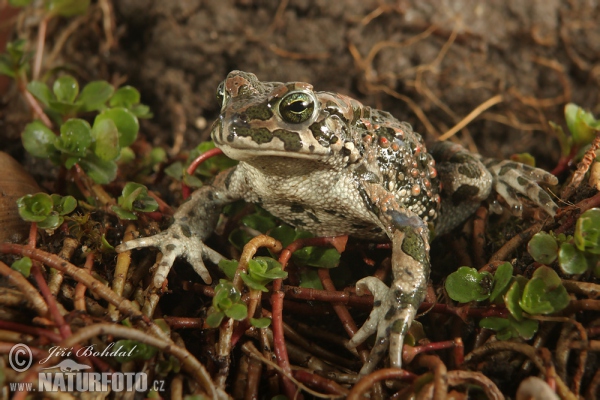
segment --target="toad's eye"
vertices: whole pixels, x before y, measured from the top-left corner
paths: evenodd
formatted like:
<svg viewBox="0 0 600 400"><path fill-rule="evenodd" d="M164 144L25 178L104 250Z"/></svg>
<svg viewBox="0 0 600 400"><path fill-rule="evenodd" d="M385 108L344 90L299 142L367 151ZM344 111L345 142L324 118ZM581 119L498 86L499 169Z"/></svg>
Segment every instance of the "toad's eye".
<svg viewBox="0 0 600 400"><path fill-rule="evenodd" d="M218 102L221 106L222 107L224 106L225 98L225 89L224 82L221 82L218 87L216 93L216 97Z"/></svg>
<svg viewBox="0 0 600 400"><path fill-rule="evenodd" d="M301 123L307 121L313 114L315 106L315 102L313 97L307 93L301 92L294 92L296 93L291 93L283 97L279 105L279 112L283 121L290 123Z"/></svg>

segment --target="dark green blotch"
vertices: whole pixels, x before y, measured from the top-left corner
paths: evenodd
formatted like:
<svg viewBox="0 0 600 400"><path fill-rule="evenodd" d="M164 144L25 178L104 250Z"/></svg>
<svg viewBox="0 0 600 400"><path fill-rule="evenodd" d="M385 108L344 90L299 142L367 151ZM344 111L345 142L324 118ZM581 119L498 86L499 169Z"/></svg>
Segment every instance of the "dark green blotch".
<svg viewBox="0 0 600 400"><path fill-rule="evenodd" d="M462 175L472 179L477 179L481 177L481 173L480 169L474 166L474 165L470 163L468 164L460 164L458 167L458 172Z"/></svg>
<svg viewBox="0 0 600 400"><path fill-rule="evenodd" d="M270 119L273 115L273 111L264 103L259 105L253 106L247 108L245 113L250 120L261 120L265 121Z"/></svg>
<svg viewBox="0 0 600 400"><path fill-rule="evenodd" d="M411 228L407 228L409 229L405 229L405 237L402 243L401 248L403 252L421 264L428 266L429 264L428 257L425 248L425 244L422 237L416 232Z"/></svg>
<svg viewBox="0 0 600 400"><path fill-rule="evenodd" d="M272 136L276 137L283 141L285 150L294 151L299 151L303 146L299 133L278 129L272 133Z"/></svg>
<svg viewBox="0 0 600 400"><path fill-rule="evenodd" d="M185 225L180 225L181 230L184 235L184 236L188 237L188 238L192 236L191 230L190 230L189 226Z"/></svg>
<svg viewBox="0 0 600 400"><path fill-rule="evenodd" d="M499 174L500 176L504 175L509 172L517 168L517 165L518 164L510 162L512 163L507 163L500 168Z"/></svg>
<svg viewBox="0 0 600 400"><path fill-rule="evenodd" d="M452 201L454 205L458 205L465 202L465 200L473 199L477 196L479 192L479 188L475 186L467 185L461 185L452 195Z"/></svg>
<svg viewBox="0 0 600 400"><path fill-rule="evenodd" d="M526 187L529 183L529 181L523 177L522 176L518 176L517 178L517 182L523 187Z"/></svg>

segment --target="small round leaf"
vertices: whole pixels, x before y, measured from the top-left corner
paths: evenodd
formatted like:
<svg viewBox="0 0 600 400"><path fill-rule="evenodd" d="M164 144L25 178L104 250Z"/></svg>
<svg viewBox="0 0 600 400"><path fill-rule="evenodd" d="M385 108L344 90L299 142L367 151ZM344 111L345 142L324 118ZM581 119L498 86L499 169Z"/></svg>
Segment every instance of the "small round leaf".
<svg viewBox="0 0 600 400"><path fill-rule="evenodd" d="M579 250L588 252L594 254L600 254L600 208L592 208L582 214L577 221L574 234L575 244Z"/></svg>
<svg viewBox="0 0 600 400"><path fill-rule="evenodd" d="M119 133L115 124L111 119L103 119L99 120L97 118L92 129L92 133L95 139L94 148L94 152L101 160L108 161L117 159L120 154L119 137Z"/></svg>
<svg viewBox="0 0 600 400"><path fill-rule="evenodd" d="M452 299L461 303L466 303L472 301L481 301L486 299L489 297L491 290L491 276L488 272L479 273L475 268L465 267L460 267L457 271L449 275L445 283L445 287L448 294Z"/></svg>
<svg viewBox="0 0 600 400"><path fill-rule="evenodd" d="M25 149L35 157L46 158L50 157L56 150L53 144L56 138L56 135L40 121L35 121L28 124L27 125L22 135L22 142Z"/></svg>
<svg viewBox="0 0 600 400"><path fill-rule="evenodd" d="M113 121L119 132L119 143L121 147L126 147L132 144L136 139L139 128L138 118L125 108L111 108L100 113L96 118L94 125L102 120L109 119Z"/></svg>
<svg viewBox="0 0 600 400"><path fill-rule="evenodd" d="M70 103L74 102L79 92L79 87L78 83L75 78L69 75L65 75L60 77L54 82L53 89L55 95L57 100L61 102Z"/></svg>
<svg viewBox="0 0 600 400"><path fill-rule="evenodd" d="M109 105L112 107L119 107L130 108L131 106L140 102L140 95L139 91L135 88L131 86L123 86L116 91L110 100Z"/></svg>
<svg viewBox="0 0 600 400"><path fill-rule="evenodd" d="M561 244L558 258L559 260L559 265L563 272L567 274L581 274L585 272L588 268L588 264L584 253L582 252L576 247L572 244L567 242Z"/></svg>
<svg viewBox="0 0 600 400"><path fill-rule="evenodd" d="M92 81L85 86L81 92L78 100L81 102L83 111L90 111L99 110L103 108L108 99L110 99L114 92L114 87L106 81Z"/></svg>
<svg viewBox="0 0 600 400"><path fill-rule="evenodd" d="M53 209L53 202L51 196L45 193L38 193L36 194L30 194L22 197L17 200L18 212L22 219L31 222L40 222L49 217Z"/></svg>
<svg viewBox="0 0 600 400"><path fill-rule="evenodd" d="M54 95L46 84L40 81L30 81L27 86L27 90L47 107L49 106L51 100L54 100Z"/></svg>
<svg viewBox="0 0 600 400"><path fill-rule="evenodd" d="M546 232L537 232L528 243L528 251L536 262L548 265L552 263L557 257L558 249L558 245L553 236Z"/></svg>
<svg viewBox="0 0 600 400"><path fill-rule="evenodd" d="M65 153L76 156L84 156L91 145L93 141L91 128L88 122L82 119L76 118L72 118L65 122L61 127L61 136L55 140L55 146L60 150Z"/></svg>

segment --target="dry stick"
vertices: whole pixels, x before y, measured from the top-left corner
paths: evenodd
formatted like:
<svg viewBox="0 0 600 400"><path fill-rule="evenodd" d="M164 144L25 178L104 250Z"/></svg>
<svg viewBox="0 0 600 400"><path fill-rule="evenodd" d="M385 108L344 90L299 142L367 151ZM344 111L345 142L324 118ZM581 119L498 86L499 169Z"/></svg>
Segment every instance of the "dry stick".
<svg viewBox="0 0 600 400"><path fill-rule="evenodd" d="M503 96L500 94L498 94L489 99L477 107L457 124L438 138L439 141L443 141L448 139L453 136L476 118L482 113L489 108L503 101Z"/></svg>
<svg viewBox="0 0 600 400"><path fill-rule="evenodd" d="M280 252L282 247L280 242L270 237L263 235L259 235L251 240L245 245L233 280L233 284L236 289L241 292L243 288L243 281L240 274L247 271L249 261L260 247L266 247L275 253ZM233 334L234 320L230 318L220 326L220 330L219 341L217 347L217 356L221 361L219 370L217 374L216 383L219 387L224 387L225 385L229 369L232 343L231 339ZM252 317L257 304L260 299L260 291L256 290L250 290L250 296L251 300L248 306L249 312L248 316Z"/></svg>
<svg viewBox="0 0 600 400"><path fill-rule="evenodd" d="M538 222L528 228L524 231L516 235L507 242L495 253L490 257L489 263L497 262L506 260L515 250L525 242L529 240L533 235L541 230L543 226L543 222Z"/></svg>
<svg viewBox="0 0 600 400"><path fill-rule="evenodd" d="M121 296L123 295L123 290L125 283L131 260L131 251L127 251L118 254L112 285L112 289L116 295ZM133 239L133 233L135 230L135 224L129 223L126 228L123 241L124 243ZM109 304L108 309L109 316L112 321L119 321L119 314L114 305Z"/></svg>
<svg viewBox="0 0 600 400"><path fill-rule="evenodd" d="M285 374L287 379L288 379L298 386L300 388L310 394L316 397L322 398L333 399L340 398L340 395L329 395L317 392L307 387L293 377L293 375L284 371L280 366L274 363L263 356L256 348L253 343L249 341L245 343L241 346L242 351L251 357L261 361L266 364L271 366L282 374ZM297 397L298 391L295 391L289 399L296 399Z"/></svg>
<svg viewBox="0 0 600 400"><path fill-rule="evenodd" d="M545 363L537 353L536 349L528 344L502 341L488 343L475 349L465 357L465 363L485 358L490 353L505 351L515 351L523 354L530 358L539 370L544 374L546 374L547 370ZM555 376L559 396L563 399L572 400L577 400L577 396L573 394L559 376Z"/></svg>
<svg viewBox="0 0 600 400"><path fill-rule="evenodd" d="M87 287L79 281L76 285L74 295L74 306L76 310L82 311L86 312L85 294ZM90 275L93 267L93 260L95 255L94 252L90 252L86 257L86 259L83 270L84 268Z"/></svg>
<svg viewBox="0 0 600 400"><path fill-rule="evenodd" d="M52 18L47 14L41 21L38 27L37 45L33 69L32 74L32 79L37 80L40 74L45 42L46 31L49 19Z"/></svg>
<svg viewBox="0 0 600 400"><path fill-rule="evenodd" d="M503 395L493 381L492 381L480 372L472 371L453 370L447 373L448 385L451 386L455 386L464 385L465 383L477 385L483 389L488 399L493 400L505 400Z"/></svg>
<svg viewBox="0 0 600 400"><path fill-rule="evenodd" d="M7 278L8 282L18 288L24 295L28 302L40 317L44 317L48 315L48 306L38 291L21 273L14 270L0 260L0 274Z"/></svg>
<svg viewBox="0 0 600 400"><path fill-rule="evenodd" d="M59 257L66 260L70 260L74 252L77 248L79 244L78 240L70 237L66 237L63 242L63 245L61 249L58 254ZM56 297L58 293L62 284L64 275L58 271L54 269L50 269L50 275L48 284L51 293Z"/></svg>
<svg viewBox="0 0 600 400"><path fill-rule="evenodd" d="M144 317L132 304L129 300L116 295L112 290L83 270L53 254L38 249L34 249L21 245L9 243L2 243L0 246L0 253L13 254L18 254L32 258L46 265L59 270L70 276L79 282L83 283L90 291L99 296L111 304L114 304L121 313L135 321L142 321L151 333L164 339L168 338L162 329L155 324L148 318Z"/></svg>
<svg viewBox="0 0 600 400"><path fill-rule="evenodd" d="M578 165L576 172L572 176L568 184L565 186L560 195L561 199L566 200L571 197L571 196L579 186L583 180L592 163L596 157L596 152L600 146L600 129L596 129L596 136L593 141L590 147L586 152L582 160Z"/></svg>
<svg viewBox="0 0 600 400"><path fill-rule="evenodd" d="M226 394L215 387L203 365L190 353L184 348L177 346L170 338L151 336L144 332L136 329L109 323L101 323L82 328L62 343L60 346L64 348L69 348L79 343L83 343L96 336L107 335L140 341L141 342L155 347L164 352L175 356L181 363L184 370L192 377L200 383L205 390L213 399L228 398Z"/></svg>
<svg viewBox="0 0 600 400"><path fill-rule="evenodd" d="M427 368L432 371L434 375L433 388L433 400L445 400L448 394L447 369L444 363L436 355L426 355L424 354L419 356L418 361L419 366Z"/></svg>
<svg viewBox="0 0 600 400"><path fill-rule="evenodd" d="M572 318L563 317L541 316L531 316L532 319L543 321L550 321L568 323L573 324L579 333L579 342L583 343L579 358L579 364L573 377L573 390L577 396L581 390L581 381L583 376L588 353L587 349L589 342L587 332L581 323Z"/></svg>
<svg viewBox="0 0 600 400"><path fill-rule="evenodd" d="M415 376L413 373L399 368L385 368L376 371L360 379L352 388L346 400L363 400L363 394L367 392L373 384L382 380L395 379L407 379L414 380Z"/></svg>

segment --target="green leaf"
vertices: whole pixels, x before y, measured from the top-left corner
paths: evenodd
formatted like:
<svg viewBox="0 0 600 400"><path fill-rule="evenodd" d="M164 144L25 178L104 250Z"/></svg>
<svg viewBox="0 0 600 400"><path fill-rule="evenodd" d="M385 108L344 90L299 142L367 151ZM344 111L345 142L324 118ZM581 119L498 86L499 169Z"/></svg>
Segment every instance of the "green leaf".
<svg viewBox="0 0 600 400"><path fill-rule="evenodd" d="M229 308L225 311L225 315L228 317L238 321L243 320L247 317L248 312L246 304L238 303L234 304Z"/></svg>
<svg viewBox="0 0 600 400"><path fill-rule="evenodd" d="M4 54L0 54L0 75L5 75L12 78L15 78L16 76L15 70L10 59Z"/></svg>
<svg viewBox="0 0 600 400"><path fill-rule="evenodd" d="M17 200L18 212L22 219L26 221L39 223L49 217L53 209L53 202L51 196L45 193L38 193L36 194L29 194L22 197Z"/></svg>
<svg viewBox="0 0 600 400"><path fill-rule="evenodd" d="M61 151L70 155L81 157L85 155L93 140L91 128L87 121L77 118L72 118L65 122L61 127L61 135L55 141L55 147Z"/></svg>
<svg viewBox="0 0 600 400"><path fill-rule="evenodd" d="M137 215L118 206L112 206L111 209L117 216L119 218L123 220L137 220Z"/></svg>
<svg viewBox="0 0 600 400"><path fill-rule="evenodd" d="M113 121L117 128L120 134L119 143L121 147L126 147L132 144L136 139L139 128L138 118L125 108L111 108L100 113L96 118L94 125L102 120L109 119Z"/></svg>
<svg viewBox="0 0 600 400"><path fill-rule="evenodd" d="M235 229L229 234L228 240L233 246L239 250L242 250L245 244L246 244L254 237L245 230L239 229Z"/></svg>
<svg viewBox="0 0 600 400"><path fill-rule="evenodd" d="M507 292L504 296L504 301L507 308L512 316L518 321L523 320L523 310L519 303L522 297L524 288L528 280L522 276L516 276L512 284Z"/></svg>
<svg viewBox="0 0 600 400"><path fill-rule="evenodd" d="M76 199L72 196L66 196L62 197L62 196L56 194L52 194L51 196L53 203L54 207L53 208L59 215L63 216L68 214L75 210L77 203Z"/></svg>
<svg viewBox="0 0 600 400"><path fill-rule="evenodd" d="M242 223L246 226L250 228L254 229L262 233L265 233L276 226L275 219L273 216L260 215L259 213L254 213L244 216L242 219Z"/></svg>
<svg viewBox="0 0 600 400"><path fill-rule="evenodd" d="M69 75L65 75L58 78L54 83L53 87L53 91L58 101L61 102L72 104L75 100L79 92L79 86L77 80L73 77Z"/></svg>
<svg viewBox="0 0 600 400"><path fill-rule="evenodd" d="M538 329L539 325L539 321L531 319L524 319L520 321L511 320L511 324L520 337L525 340L529 340L533 338Z"/></svg>
<svg viewBox="0 0 600 400"><path fill-rule="evenodd" d="M118 199L118 204L124 209L128 211L152 212L158 209L158 204L155 199L148 195L148 189L143 185L132 182L128 182L123 189L122 194Z"/></svg>
<svg viewBox="0 0 600 400"><path fill-rule="evenodd" d="M317 271L313 268L305 268L300 271L300 287L306 288L310 288L320 290L324 290L322 283Z"/></svg>
<svg viewBox="0 0 600 400"><path fill-rule="evenodd" d="M124 339L116 341L113 346L109 351L118 353L114 357L117 362L121 363L138 360L149 360L157 354L158 350L156 347L134 340Z"/></svg>
<svg viewBox="0 0 600 400"><path fill-rule="evenodd" d="M28 278L30 274L31 266L32 268L32 262L30 258L28 257L24 257L12 263L11 268L12 269L20 273L26 278Z"/></svg>
<svg viewBox="0 0 600 400"><path fill-rule="evenodd" d="M19 7L24 7L30 5L33 0L9 0L9 4L12 6Z"/></svg>
<svg viewBox="0 0 600 400"><path fill-rule="evenodd" d="M66 17L85 14L90 4L90 0L46 0L46 8L50 15L56 15Z"/></svg>
<svg viewBox="0 0 600 400"><path fill-rule="evenodd" d="M92 111L104 109L106 102L110 99L114 92L114 87L106 81L100 80L98 81L93 81L87 84L82 90L78 100L81 102L82 111Z"/></svg>
<svg viewBox="0 0 600 400"><path fill-rule="evenodd" d="M115 160L120 156L119 133L116 126L112 120L108 119L103 120L96 120L92 129L92 134L95 139L94 146L94 152L98 157L100 159L106 161Z"/></svg>
<svg viewBox="0 0 600 400"><path fill-rule="evenodd" d="M262 318L250 318L250 321L251 325L257 328L267 328L271 323L271 319L266 317Z"/></svg>
<svg viewBox="0 0 600 400"><path fill-rule="evenodd" d="M224 272L228 279L233 280L234 277L238 267L239 263L237 260L233 260L221 259L219 262L218 267Z"/></svg>
<svg viewBox="0 0 600 400"><path fill-rule="evenodd" d="M251 277L258 280L263 280L268 281L276 279L283 279L287 278L287 272L283 271L282 266L278 261L270 257L256 257L248 262L248 271Z"/></svg>
<svg viewBox="0 0 600 400"><path fill-rule="evenodd" d="M40 121L35 121L26 125L25 129L22 135L22 142L25 149L31 154L36 157L47 158L57 151L53 144L56 138L56 135Z"/></svg>
<svg viewBox="0 0 600 400"><path fill-rule="evenodd" d="M247 286L252 290L256 290L264 292L268 292L268 290L265 285L266 282L261 282L251 278L247 273L243 272L239 275Z"/></svg>
<svg viewBox="0 0 600 400"><path fill-rule="evenodd" d="M487 272L479 273L475 268L465 267L460 267L457 271L449 275L445 283L445 287L448 294L453 300L463 303L474 301L481 301L487 299L490 295L491 290L492 276Z"/></svg>
<svg viewBox="0 0 600 400"><path fill-rule="evenodd" d="M581 274L588 270L588 263L584 253L582 252L576 247L570 243L566 242L561 244L558 258L559 260L559 265L563 272L567 274Z"/></svg>
<svg viewBox="0 0 600 400"><path fill-rule="evenodd" d="M537 232L528 243L528 251L536 262L544 264L550 264L556 260L558 251L558 244L553 236L546 232Z"/></svg>
<svg viewBox="0 0 600 400"><path fill-rule="evenodd" d="M178 161L173 163L164 169L164 172L169 176L174 179L178 181L181 181L183 176L183 165L182 163Z"/></svg>
<svg viewBox="0 0 600 400"><path fill-rule="evenodd" d="M574 234L574 240L576 245L579 250L588 252L594 254L600 254L600 208L593 208L584 212L577 221Z"/></svg>
<svg viewBox="0 0 600 400"><path fill-rule="evenodd" d="M53 211L49 216L44 219L44 220L37 223L39 228L41 229L48 230L53 230L57 228L64 222L64 218L63 217L58 215L58 213Z"/></svg>
<svg viewBox="0 0 600 400"><path fill-rule="evenodd" d="M79 164L90 177L95 182L99 184L106 184L112 182L116 178L117 170L117 164L113 161L105 161L92 154L88 154L86 158L81 160Z"/></svg>
<svg viewBox="0 0 600 400"><path fill-rule="evenodd" d="M218 327L221 323L225 315L223 312L219 311L214 311L216 312L209 313L207 316L206 321L207 325L214 328ZM212 308L211 306L211 310L215 310Z"/></svg>
<svg viewBox="0 0 600 400"><path fill-rule="evenodd" d="M498 331L505 329L510 327L510 322L507 318L495 317L487 317L480 320L479 325L482 328Z"/></svg>
<svg viewBox="0 0 600 400"><path fill-rule="evenodd" d="M570 103L565 106L565 117L567 125L573 137L574 143L579 146L585 145L591 143L595 136L595 129L593 128L596 122L595 118L592 114L585 111L580 107L572 103Z"/></svg>
<svg viewBox="0 0 600 400"><path fill-rule="evenodd" d="M154 116L150 110L149 106L142 104L137 104L128 108L136 117L144 119L151 118Z"/></svg>
<svg viewBox="0 0 600 400"><path fill-rule="evenodd" d="M55 100L54 95L48 86L44 82L34 80L27 84L27 90L36 98L40 101L46 106L49 107L50 101Z"/></svg>
<svg viewBox="0 0 600 400"><path fill-rule="evenodd" d="M545 266L540 266L534 273L532 278L525 286L522 298L519 303L523 310L531 314L548 314L559 311L567 307L569 303L569 296L560 279L556 272L550 268Z"/></svg>
<svg viewBox="0 0 600 400"><path fill-rule="evenodd" d="M509 262L505 262L498 267L494 275L494 282L492 291L490 295L490 301L493 302L505 293L512 278L513 270L513 266Z"/></svg>
<svg viewBox="0 0 600 400"><path fill-rule="evenodd" d="M298 265L330 269L338 266L341 255L336 249L316 246L306 246L294 252L293 257L294 262Z"/></svg>
<svg viewBox="0 0 600 400"><path fill-rule="evenodd" d="M270 236L278 240L282 243L283 249L290 245L293 241L297 239L296 230L288 225L284 224L278 226L274 228L269 232L269 236Z"/></svg>
<svg viewBox="0 0 600 400"><path fill-rule="evenodd" d="M140 95L139 91L135 88L131 86L123 86L116 91L110 100L109 105L112 107L118 107L129 108L133 105L140 103Z"/></svg>

